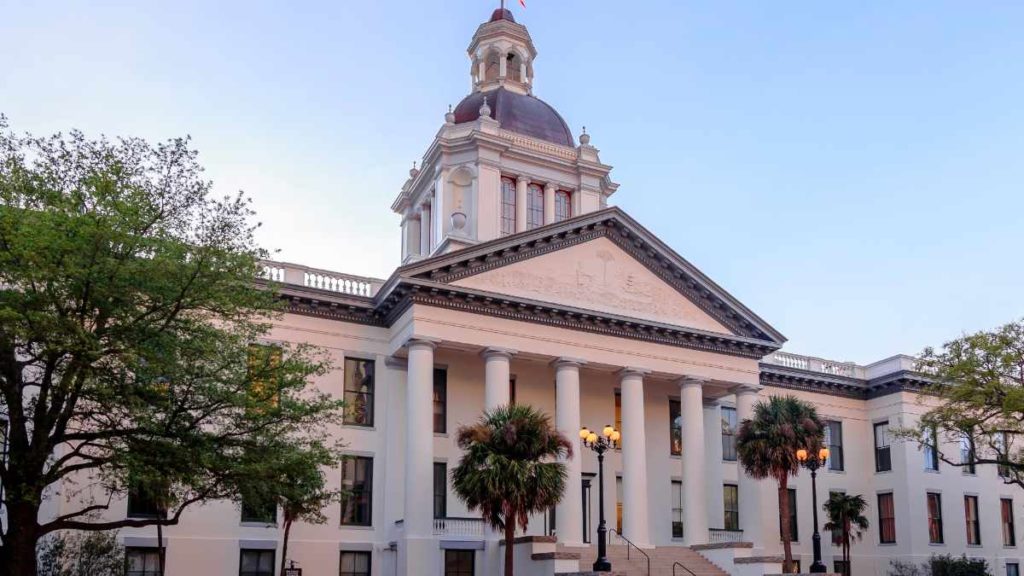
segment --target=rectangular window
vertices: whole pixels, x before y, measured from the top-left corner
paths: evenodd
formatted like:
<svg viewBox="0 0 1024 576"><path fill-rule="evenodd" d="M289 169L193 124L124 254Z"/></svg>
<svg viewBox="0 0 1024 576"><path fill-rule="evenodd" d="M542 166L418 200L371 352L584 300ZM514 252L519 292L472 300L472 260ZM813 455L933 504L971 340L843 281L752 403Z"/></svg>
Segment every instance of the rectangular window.
<svg viewBox="0 0 1024 576"><path fill-rule="evenodd" d="M501 236L507 236L515 233L516 229L516 184L514 180L507 178L502 178L501 183Z"/></svg>
<svg viewBox="0 0 1024 576"><path fill-rule="evenodd" d="M447 433L447 370L442 368L438 368L433 370L433 432L439 434Z"/></svg>
<svg viewBox="0 0 1024 576"><path fill-rule="evenodd" d="M346 457L342 465L342 481L341 486L346 495L341 502L341 525L372 526L372 495L373 459L369 457Z"/></svg>
<svg viewBox="0 0 1024 576"><path fill-rule="evenodd" d="M735 408L727 407L721 407L722 433L722 457L724 461L737 461L736 446L737 412Z"/></svg>
<svg viewBox="0 0 1024 576"><path fill-rule="evenodd" d="M993 442L996 453L996 458L998 462L997 469L998 476L1002 478L1010 478L1010 468L1006 463L1008 460L1008 440L1006 432L999 432L994 435Z"/></svg>
<svg viewBox="0 0 1024 576"><path fill-rule="evenodd" d="M616 529L619 534L622 534L623 503L623 485L621 477L616 477Z"/></svg>
<svg viewBox="0 0 1024 576"><path fill-rule="evenodd" d="M365 551L344 551L340 553L340 571L339 576L370 576L371 564L371 552Z"/></svg>
<svg viewBox="0 0 1024 576"><path fill-rule="evenodd" d="M788 494L789 512L788 522L783 526L780 518L780 539L784 529L788 528L791 543L799 541L798 521L797 502L796 488L789 488L787 494Z"/></svg>
<svg viewBox="0 0 1024 576"><path fill-rule="evenodd" d="M978 504L978 497L971 495L966 495L964 499L965 519L966 523L967 545L981 545L980 526Z"/></svg>
<svg viewBox="0 0 1024 576"><path fill-rule="evenodd" d="M724 484L724 530L739 531L738 486L733 484Z"/></svg>
<svg viewBox="0 0 1024 576"><path fill-rule="evenodd" d="M125 572L126 576L162 576L162 571L160 564L160 556L157 548L126 547L125 550Z"/></svg>
<svg viewBox="0 0 1024 576"><path fill-rule="evenodd" d="M874 436L875 454L876 472L881 472L892 471L891 460L889 430L889 426L888 422L874 424Z"/></svg>
<svg viewBox="0 0 1024 576"><path fill-rule="evenodd" d="M681 404L679 400L669 399L669 406L670 444L670 451L671 455L681 455L682 450L681 437L681 428L682 424L681 419ZM616 398L616 410L617 416L620 412L621 408L620 402L621 398L617 393ZM620 420L619 415L616 420Z"/></svg>
<svg viewBox="0 0 1024 576"><path fill-rule="evenodd" d="M1019 564L1015 562L1006 562L1006 576L1020 576Z"/></svg>
<svg viewBox="0 0 1024 576"><path fill-rule="evenodd" d="M527 192L527 229L533 229L542 226L544 221L544 201L542 188L538 185L534 184L529 184Z"/></svg>
<svg viewBox="0 0 1024 576"><path fill-rule="evenodd" d="M127 505L127 518L146 519L164 518L167 516L166 511L158 502L159 498L146 493L139 487L129 490Z"/></svg>
<svg viewBox="0 0 1024 576"><path fill-rule="evenodd" d="M942 517L941 494L928 492L926 496L927 500L928 526L929 542L933 544L942 544L944 540Z"/></svg>
<svg viewBox="0 0 1024 576"><path fill-rule="evenodd" d="M446 518L447 482L447 474L446 463L442 462L435 462L433 466L433 504L434 518Z"/></svg>
<svg viewBox="0 0 1024 576"><path fill-rule="evenodd" d="M240 553L240 563L239 576L274 576L275 566L275 550L262 550L242 549Z"/></svg>
<svg viewBox="0 0 1024 576"><path fill-rule="evenodd" d="M829 448L828 469L834 471L844 471L844 466L843 437L842 430L842 423L839 421L827 421L825 428L825 445Z"/></svg>
<svg viewBox="0 0 1024 576"><path fill-rule="evenodd" d="M960 452L962 468L964 474L976 474L975 459L975 452L973 439L969 434L963 433L960 438Z"/></svg>
<svg viewBox="0 0 1024 576"><path fill-rule="evenodd" d="M926 442L923 449L925 460L925 470L934 471L938 471L939 467L938 442L938 436L937 429L931 428L927 433Z"/></svg>
<svg viewBox="0 0 1024 576"><path fill-rule="evenodd" d="M878 494L879 536L879 542L883 544L891 544L896 542L896 533L894 503L894 498L892 493Z"/></svg>
<svg viewBox="0 0 1024 576"><path fill-rule="evenodd" d="M571 218L571 196L569 192L565 191L557 191L555 194L555 221L558 222Z"/></svg>
<svg viewBox="0 0 1024 576"><path fill-rule="evenodd" d="M344 399L345 403L344 424L350 425L371 427L374 423L374 417L375 365L374 361L354 358L346 358L344 366Z"/></svg>
<svg viewBox="0 0 1024 576"><path fill-rule="evenodd" d="M1015 523L1013 513L1013 506L1012 499L1006 498L1000 500L1001 509L1002 529L1004 546L1011 547L1016 545L1015 534Z"/></svg>
<svg viewBox="0 0 1024 576"><path fill-rule="evenodd" d="M622 414L621 391L616 389L615 394L614 417L615 422L614 426L616 430L622 430Z"/></svg>
<svg viewBox="0 0 1024 576"><path fill-rule="evenodd" d="M455 550L449 549L445 551L445 563L444 576L474 576L475 572L475 550Z"/></svg>
<svg viewBox="0 0 1024 576"><path fill-rule="evenodd" d="M241 522L272 524L276 524L276 505L272 503L258 504L247 500L243 497L241 504Z"/></svg>
<svg viewBox="0 0 1024 576"><path fill-rule="evenodd" d="M672 500L672 537L681 539L683 536L683 527L682 481L672 481L671 486L672 492L671 496Z"/></svg>

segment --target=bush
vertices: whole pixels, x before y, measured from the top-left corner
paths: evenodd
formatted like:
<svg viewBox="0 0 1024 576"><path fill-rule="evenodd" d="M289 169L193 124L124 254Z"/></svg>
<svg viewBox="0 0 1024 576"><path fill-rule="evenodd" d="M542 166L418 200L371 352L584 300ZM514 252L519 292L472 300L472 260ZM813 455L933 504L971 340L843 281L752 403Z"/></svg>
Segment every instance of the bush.
<svg viewBox="0 0 1024 576"><path fill-rule="evenodd" d="M59 532L40 542L38 549L38 576L122 576L124 572L124 549L116 540L116 532Z"/></svg>
<svg viewBox="0 0 1024 576"><path fill-rule="evenodd" d="M889 576L991 576L988 570L987 561L978 559L969 559L964 556L957 558L947 555L933 556L926 562L919 565L895 559L890 562Z"/></svg>

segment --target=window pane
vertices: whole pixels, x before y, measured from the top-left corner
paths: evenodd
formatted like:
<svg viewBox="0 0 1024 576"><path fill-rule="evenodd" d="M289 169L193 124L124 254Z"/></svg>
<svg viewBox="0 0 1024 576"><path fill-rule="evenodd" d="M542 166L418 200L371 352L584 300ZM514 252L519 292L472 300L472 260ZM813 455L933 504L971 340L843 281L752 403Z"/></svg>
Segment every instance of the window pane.
<svg viewBox="0 0 1024 576"><path fill-rule="evenodd" d="M535 184L530 184L528 188L527 199L527 229L532 229L543 225L543 207L544 202L543 195L543 191L541 187Z"/></svg>
<svg viewBox="0 0 1024 576"><path fill-rule="evenodd" d="M129 547L125 549L125 556L126 576L158 576L162 573L159 568L159 551L155 548L141 548Z"/></svg>
<svg viewBox="0 0 1024 576"><path fill-rule="evenodd" d="M372 467L373 459L368 457L348 457L342 465L342 489L347 493L341 503L342 514L341 523L348 525L371 525L372 497Z"/></svg>
<svg viewBox="0 0 1024 576"><path fill-rule="evenodd" d="M895 543L896 538L893 495L889 493L878 495L879 524L880 543Z"/></svg>
<svg viewBox="0 0 1024 576"><path fill-rule="evenodd" d="M346 358L344 372L344 400L346 404L344 422L349 425L372 426L374 421L374 388L375 384L374 373L374 361L368 360Z"/></svg>
<svg viewBox="0 0 1024 576"><path fill-rule="evenodd" d="M736 452L735 436L737 424L737 413L734 408L726 407L721 408L722 416L722 439L723 461L736 461L737 457Z"/></svg>
<svg viewBox="0 0 1024 576"><path fill-rule="evenodd" d="M516 229L515 221L516 219L516 184L512 179L502 178L502 185L501 229L501 235L504 236L514 234Z"/></svg>
<svg viewBox="0 0 1024 576"><path fill-rule="evenodd" d="M825 443L829 447L830 453L828 464L830 470L836 471L840 471L844 470L844 460L843 445L842 424L838 421L827 421L825 431L826 439Z"/></svg>
<svg viewBox="0 0 1024 576"><path fill-rule="evenodd" d="M672 538L683 538L683 519L682 496L682 483L679 481L672 481L671 485L672 511Z"/></svg>
<svg viewBox="0 0 1024 576"><path fill-rule="evenodd" d="M670 442L670 450L672 455L681 455L682 450L681 437L681 404L679 400L669 399L669 406ZM618 412L621 410L620 401L620 396L616 395L616 407L617 421L620 417ZM616 425L617 429L619 429L619 424Z"/></svg>
<svg viewBox="0 0 1024 576"><path fill-rule="evenodd" d="M441 434L446 433L447 429L446 423L447 419L447 369L435 369L433 373L433 432Z"/></svg>
<svg viewBox="0 0 1024 576"><path fill-rule="evenodd" d="M889 430L889 423L879 423L874 425L875 456L876 468L877 472L891 471L891 460Z"/></svg>
<svg viewBox="0 0 1024 576"><path fill-rule="evenodd" d="M557 191L555 197L555 221L562 221L571 217L571 198L569 193L565 191Z"/></svg>
<svg viewBox="0 0 1024 576"><path fill-rule="evenodd" d="M433 508L435 518L446 518L446 513L447 472L446 469L446 463L442 462L434 463L433 492L434 503Z"/></svg>
<svg viewBox="0 0 1024 576"><path fill-rule="evenodd" d="M243 549L241 551L239 576L273 576L274 568L275 551L271 550L249 550Z"/></svg>
<svg viewBox="0 0 1024 576"><path fill-rule="evenodd" d="M445 576L474 576L475 551L471 550L445 550Z"/></svg>
<svg viewBox="0 0 1024 576"><path fill-rule="evenodd" d="M978 498L975 496L965 496L964 501L965 517L966 523L967 541L968 545L981 545L980 529L978 511Z"/></svg>
<svg viewBox="0 0 1024 576"><path fill-rule="evenodd" d="M944 540L942 524L941 495L938 493L928 493L927 498L929 539L930 543L941 544Z"/></svg>
<svg viewBox="0 0 1024 576"><path fill-rule="evenodd" d="M354 552L346 551L341 553L340 572L340 576L370 576L371 552Z"/></svg>
<svg viewBox="0 0 1024 576"><path fill-rule="evenodd" d="M1015 546L1015 523L1013 513L1012 499L1001 499L1001 513L1003 540L1004 546Z"/></svg>
<svg viewBox="0 0 1024 576"><path fill-rule="evenodd" d="M727 530L739 530L738 485L725 484L724 487L724 528Z"/></svg>

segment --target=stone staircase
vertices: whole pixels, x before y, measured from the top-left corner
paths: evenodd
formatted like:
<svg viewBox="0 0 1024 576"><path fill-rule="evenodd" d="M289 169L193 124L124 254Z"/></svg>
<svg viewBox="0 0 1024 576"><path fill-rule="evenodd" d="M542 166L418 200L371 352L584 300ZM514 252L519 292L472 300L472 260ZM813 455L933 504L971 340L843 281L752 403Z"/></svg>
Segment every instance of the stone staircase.
<svg viewBox="0 0 1024 576"><path fill-rule="evenodd" d="M675 576L728 576L726 573L699 554L689 548L681 546L668 546L643 550L650 556L650 576L673 576L673 563L678 562L693 573L693 574L677 566ZM627 550L625 545L608 545L607 554L613 570L612 574L624 576L647 576L647 560L635 549ZM558 552L578 553L580 557L579 563L580 575L589 574L597 555L596 544L582 548L558 546ZM598 573L603 576L609 573Z"/></svg>

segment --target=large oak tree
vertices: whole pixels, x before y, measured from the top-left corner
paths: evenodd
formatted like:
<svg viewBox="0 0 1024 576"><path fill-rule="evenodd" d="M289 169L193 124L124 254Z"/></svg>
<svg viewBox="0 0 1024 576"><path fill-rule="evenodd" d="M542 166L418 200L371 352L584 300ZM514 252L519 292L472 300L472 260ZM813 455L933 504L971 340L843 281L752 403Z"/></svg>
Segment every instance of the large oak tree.
<svg viewBox="0 0 1024 576"><path fill-rule="evenodd" d="M255 491L273 493L280 470L297 461L332 466L338 453L324 430L340 415L340 402L310 386L310 379L327 371L326 358L314 348L287 345L261 346L281 305L272 287L257 281L264 252L254 240L254 216L243 194L215 199L187 139L152 145L140 139L92 140L77 132L46 137L14 134L0 116L0 416L8 426L8 455L0 467L6 522L1 528L0 574L34 575L37 540L58 530L97 530L176 524L189 505ZM166 508L165 517L127 518L114 507L131 490L155 496ZM61 504L56 513L40 513L45 497Z"/></svg>

